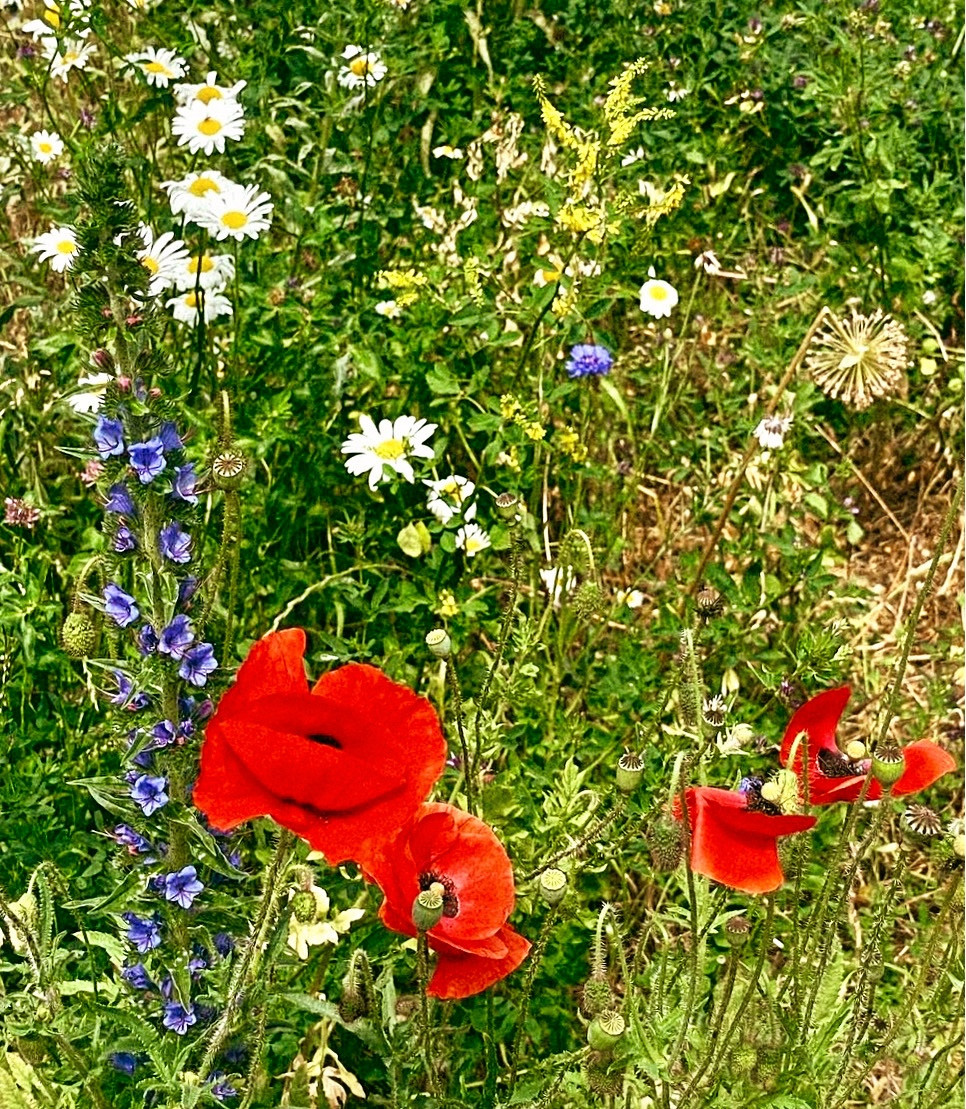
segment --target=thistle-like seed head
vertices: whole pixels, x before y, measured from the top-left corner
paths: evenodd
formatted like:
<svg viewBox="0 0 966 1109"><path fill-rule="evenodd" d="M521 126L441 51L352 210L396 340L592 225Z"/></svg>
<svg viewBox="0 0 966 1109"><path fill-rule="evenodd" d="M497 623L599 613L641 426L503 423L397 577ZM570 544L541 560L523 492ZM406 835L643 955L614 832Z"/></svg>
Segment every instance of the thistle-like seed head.
<svg viewBox="0 0 966 1109"><path fill-rule="evenodd" d="M97 627L90 614L84 611L79 611L68 614L61 628L61 641L65 651L70 658L81 659L89 657L96 647L98 639L98 632Z"/></svg>

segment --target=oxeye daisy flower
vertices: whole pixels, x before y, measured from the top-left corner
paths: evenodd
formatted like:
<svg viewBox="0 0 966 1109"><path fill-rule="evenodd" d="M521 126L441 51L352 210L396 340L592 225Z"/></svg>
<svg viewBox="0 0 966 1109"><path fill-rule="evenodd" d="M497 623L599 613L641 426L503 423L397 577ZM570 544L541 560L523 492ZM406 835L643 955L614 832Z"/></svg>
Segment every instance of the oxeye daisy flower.
<svg viewBox="0 0 966 1109"><path fill-rule="evenodd" d="M221 316L231 316L233 309L229 299L220 293L213 291L207 293L203 290L196 292L192 290L167 301L166 305L171 309L175 319L191 326L196 326L199 319L203 316L205 323L210 323Z"/></svg>
<svg viewBox="0 0 966 1109"><path fill-rule="evenodd" d="M269 228L274 206L268 193L259 191L256 185L245 186L227 183L217 194L212 193L192 216L192 220L220 241L230 238L241 241L248 237L256 240L261 233Z"/></svg>
<svg viewBox="0 0 966 1109"><path fill-rule="evenodd" d="M411 484L415 479L409 457L433 458L434 452L425 442L439 426L411 416L399 416L394 422L383 418L377 427L369 415L360 415L359 420L361 431L350 435L342 444L341 453L351 455L345 463L348 472L356 476L369 472L369 487L374 489L385 476L386 468L399 474Z"/></svg>
<svg viewBox="0 0 966 1109"><path fill-rule="evenodd" d="M207 104L214 100L235 100L247 82L242 80L229 87L219 86L216 81L217 74L214 70L207 74L205 83L198 84L179 84L174 87L174 96L179 104L189 104L193 101L198 101Z"/></svg>
<svg viewBox="0 0 966 1109"><path fill-rule="evenodd" d="M446 524L456 515L461 513L475 489L475 484L467 478L454 474L438 480L427 480L423 482L430 490L427 499L427 508L442 524ZM468 521L475 517L476 505L467 506L464 516Z"/></svg>
<svg viewBox="0 0 966 1109"><path fill-rule="evenodd" d="M792 425L792 416L771 416L760 421L753 433L763 450L779 450L784 444L784 437Z"/></svg>
<svg viewBox="0 0 966 1109"><path fill-rule="evenodd" d="M73 394L66 398L66 402L74 412L81 414L98 412L103 402L104 394L108 385L116 379L112 373L100 372L80 376L78 380L78 387L88 386L87 391Z"/></svg>
<svg viewBox="0 0 966 1109"><path fill-rule="evenodd" d="M187 70L186 61L171 50L149 46L143 52L126 55L126 60L139 68L146 78L149 86L166 88L171 80L184 76Z"/></svg>
<svg viewBox="0 0 966 1109"><path fill-rule="evenodd" d="M810 345L805 365L815 381L826 394L860 411L869 407L875 399L897 392L904 379L904 373L909 365L908 340L902 324L877 309L873 315L867 316L852 311L849 318L843 319L831 312L826 314L827 328L816 335Z"/></svg>
<svg viewBox="0 0 966 1109"><path fill-rule="evenodd" d="M219 194L228 185L233 183L218 171L210 169L201 172L189 173L182 180L162 182L162 186L168 193L172 214L184 213L187 219L193 220L195 214L205 203L208 197Z"/></svg>
<svg viewBox="0 0 966 1109"><path fill-rule="evenodd" d="M206 291L221 291L234 276L234 260L230 254L204 254L186 257L181 263L174 277L175 286L182 291L200 288Z"/></svg>
<svg viewBox="0 0 966 1109"><path fill-rule="evenodd" d="M33 133L29 138L32 157L37 161L45 165L63 153L64 145L58 133L40 130Z"/></svg>
<svg viewBox="0 0 966 1109"><path fill-rule="evenodd" d="M145 247L135 255L151 275L148 290L148 296L156 296L174 284L179 273L188 260L188 251L183 241L175 238L173 232L165 232L156 239L153 230L142 223L138 231Z"/></svg>
<svg viewBox="0 0 966 1109"><path fill-rule="evenodd" d="M387 72L387 68L377 52L364 52L361 46L349 44L342 53L342 58L346 60L346 64L340 67L337 77L338 82L341 86L351 89L361 88L365 86L372 87L384 78Z"/></svg>
<svg viewBox="0 0 966 1109"><path fill-rule="evenodd" d="M640 307L643 312L657 319L669 317L673 308L677 305L679 298L676 289L666 281L656 279L652 277L642 285L640 292Z"/></svg>
<svg viewBox="0 0 966 1109"><path fill-rule="evenodd" d="M52 227L50 231L37 237L30 251L38 254L41 261L50 261L52 269L60 274L72 267L76 256L80 249L75 232L71 227Z"/></svg>
<svg viewBox="0 0 966 1109"><path fill-rule="evenodd" d="M481 551L491 546L490 537L480 525L475 523L468 523L458 529L455 538L456 547L463 550L467 558L472 558Z"/></svg>
<svg viewBox="0 0 966 1109"><path fill-rule="evenodd" d="M95 46L77 38L65 39L61 44L55 39L51 38L43 40L43 56L50 64L49 68L51 75L64 82L68 80L68 74L71 69L85 69L89 59L96 50Z"/></svg>
<svg viewBox="0 0 966 1109"><path fill-rule="evenodd" d="M178 137L178 145L187 145L190 153L203 152L209 156L216 151L224 153L226 139L238 140L242 138L245 126L243 109L238 101L225 99L214 99L207 103L197 100L178 107L172 125L172 134Z"/></svg>

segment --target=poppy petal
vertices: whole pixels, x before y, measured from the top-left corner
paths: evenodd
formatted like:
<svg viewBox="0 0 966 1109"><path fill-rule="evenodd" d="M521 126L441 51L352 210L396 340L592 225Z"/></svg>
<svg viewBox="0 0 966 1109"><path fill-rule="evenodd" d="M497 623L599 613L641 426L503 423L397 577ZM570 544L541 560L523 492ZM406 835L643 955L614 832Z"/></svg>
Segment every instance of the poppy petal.
<svg viewBox="0 0 966 1109"><path fill-rule="evenodd" d="M809 760L813 762L820 748L837 751L835 733L840 719L851 694L850 686L843 686L820 694L810 699L794 713L785 732L780 753L780 762L786 767L794 741L803 731L808 737ZM801 766L802 745L800 744L796 753L794 767L788 767L799 774Z"/></svg>
<svg viewBox="0 0 966 1109"><path fill-rule="evenodd" d="M506 954L500 958L486 958L471 954L440 954L427 991L431 995L442 999L453 1000L465 998L487 989L519 967L529 952L531 944L508 924L501 928L499 935L506 947Z"/></svg>
<svg viewBox="0 0 966 1109"><path fill-rule="evenodd" d="M274 694L305 693L308 688L303 658L306 644L305 632L298 627L269 634L254 643L237 673L234 684L221 696L216 715L223 720L242 714L248 705L260 698Z"/></svg>
<svg viewBox="0 0 966 1109"><path fill-rule="evenodd" d="M949 753L931 741L921 740L908 744L902 751L905 767L902 775L893 787L893 793L900 796L917 792L928 787L940 777L956 769L956 762Z"/></svg>

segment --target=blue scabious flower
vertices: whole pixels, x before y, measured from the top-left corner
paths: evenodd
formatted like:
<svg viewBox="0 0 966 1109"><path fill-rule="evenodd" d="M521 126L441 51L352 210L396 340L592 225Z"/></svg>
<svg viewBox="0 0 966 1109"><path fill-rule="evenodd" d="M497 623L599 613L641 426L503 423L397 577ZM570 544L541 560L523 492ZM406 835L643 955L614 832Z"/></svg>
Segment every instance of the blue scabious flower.
<svg viewBox="0 0 966 1109"><path fill-rule="evenodd" d="M121 972L122 978L135 988L145 990L154 988L154 984L150 978L146 969L142 963L138 962L124 967Z"/></svg>
<svg viewBox="0 0 966 1109"><path fill-rule="evenodd" d="M179 1002L170 1002L165 1005L162 1023L164 1027L175 1032L179 1035L185 1035L189 1027L195 1024L197 1019L194 1009L190 1004L186 1007Z"/></svg>
<svg viewBox="0 0 966 1109"><path fill-rule="evenodd" d="M589 375L598 376L606 374L610 370L614 360L609 350L601 345L593 344L579 344L572 347L566 366L569 378L576 378Z"/></svg>
<svg viewBox="0 0 966 1109"><path fill-rule="evenodd" d="M162 555L170 561L175 563L182 564L189 562L191 557L192 538L189 533L185 532L177 521L172 521L160 530L159 544Z"/></svg>
<svg viewBox="0 0 966 1109"><path fill-rule="evenodd" d="M131 445L128 451L131 466L142 484L148 484L166 468L166 462L162 440L156 437L144 442Z"/></svg>
<svg viewBox="0 0 966 1109"><path fill-rule="evenodd" d="M176 467L172 481L171 496L194 505L198 504L199 499L196 493L196 487L197 479L194 468L194 464L189 462L182 466Z"/></svg>
<svg viewBox="0 0 966 1109"><path fill-rule="evenodd" d="M115 552L120 553L124 553L132 551L137 548L137 539L126 524L121 523L118 527L114 540L113 547Z"/></svg>
<svg viewBox="0 0 966 1109"><path fill-rule="evenodd" d="M126 627L138 619L140 614L135 598L125 592L115 582L108 582L104 589L105 612L110 617L121 627Z"/></svg>
<svg viewBox="0 0 966 1109"><path fill-rule="evenodd" d="M159 920L152 918L144 919L131 912L122 913L122 919L129 925L126 937L136 948L141 953L145 953L159 946L162 942Z"/></svg>
<svg viewBox="0 0 966 1109"><path fill-rule="evenodd" d="M177 431L176 425L171 421L166 421L161 424L158 437L165 451L171 451L183 448L183 441Z"/></svg>
<svg viewBox="0 0 966 1109"><path fill-rule="evenodd" d="M174 617L170 624L162 630L158 644L158 651L176 660L181 660L187 650L194 641L194 634L190 626L190 621L188 616L182 614Z"/></svg>
<svg viewBox="0 0 966 1109"><path fill-rule="evenodd" d="M141 654L147 656L157 650L159 643L159 638L154 626L150 623L145 623L139 630L137 638L138 648Z"/></svg>
<svg viewBox="0 0 966 1109"><path fill-rule="evenodd" d="M130 796L141 809L145 816L150 816L168 802L169 798L166 792L167 780L163 777L152 777L148 775L139 775L131 785Z"/></svg>
<svg viewBox="0 0 966 1109"><path fill-rule="evenodd" d="M208 675L217 669L217 661L214 656L212 643L203 642L191 648L185 652L178 672L180 677L196 686L201 687L206 684Z"/></svg>
<svg viewBox="0 0 966 1109"><path fill-rule="evenodd" d="M112 1052L107 1057L108 1062L117 1070L130 1076L133 1076L138 1065L138 1058L134 1054L127 1052Z"/></svg>
<svg viewBox="0 0 966 1109"><path fill-rule="evenodd" d="M117 483L110 487L107 501L104 506L105 511L121 515L132 516L136 514L136 507L124 483Z"/></svg>
<svg viewBox="0 0 966 1109"><path fill-rule="evenodd" d="M121 421L100 415L94 428L93 435L95 445L102 458L106 458L123 454L125 449L123 437L123 425Z"/></svg>
<svg viewBox="0 0 966 1109"><path fill-rule="evenodd" d="M197 872L194 866L189 865L176 872L164 875L165 898L180 905L184 909L190 908L194 900L204 889L204 885L197 877Z"/></svg>

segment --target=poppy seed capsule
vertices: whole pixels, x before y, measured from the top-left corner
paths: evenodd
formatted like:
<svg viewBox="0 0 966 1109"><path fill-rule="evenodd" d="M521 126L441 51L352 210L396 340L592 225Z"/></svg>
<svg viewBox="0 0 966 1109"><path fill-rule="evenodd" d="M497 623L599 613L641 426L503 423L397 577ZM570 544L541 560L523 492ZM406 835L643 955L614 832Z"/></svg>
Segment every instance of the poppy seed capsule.
<svg viewBox="0 0 966 1109"><path fill-rule="evenodd" d="M562 900L566 893L567 885L567 876L561 869L551 867L543 872L539 880L539 892L544 901L550 905L556 905Z"/></svg>
<svg viewBox="0 0 966 1109"><path fill-rule="evenodd" d="M85 612L72 612L66 618L61 629L61 641L65 651L70 658L81 659L88 657L93 651L96 646L98 636L96 627L90 615Z"/></svg>
<svg viewBox="0 0 966 1109"><path fill-rule="evenodd" d="M423 932L428 931L434 927L442 917L444 909L444 888L441 883L433 882L428 889L421 891L414 901L412 908L412 920L418 931Z"/></svg>
<svg viewBox="0 0 966 1109"><path fill-rule="evenodd" d="M587 1042L594 1049L600 1051L607 1051L613 1048L624 1033L626 1025L624 1019L620 1013L615 1011L603 1011L588 1025Z"/></svg>
<svg viewBox="0 0 966 1109"><path fill-rule="evenodd" d="M248 467L248 460L242 453L231 447L220 451L213 458L211 464L211 474L214 485L221 490L233 490L239 488L243 481Z"/></svg>
<svg viewBox="0 0 966 1109"><path fill-rule="evenodd" d="M743 946L747 941L750 935L751 926L747 917L741 915L735 917L729 918L725 926L725 936L730 946L737 947Z"/></svg>
<svg viewBox="0 0 966 1109"><path fill-rule="evenodd" d="M631 794L639 785L643 775L643 761L635 752L625 752L620 758L617 765L616 782L618 790L625 794Z"/></svg>
<svg viewBox="0 0 966 1109"><path fill-rule="evenodd" d="M452 650L452 642L450 637L444 629L438 628L428 633L425 638L426 645L431 653L436 657L442 659L447 659L451 656Z"/></svg>
<svg viewBox="0 0 966 1109"><path fill-rule="evenodd" d="M900 749L891 745L882 745L872 755L871 768L873 777L884 787L888 789L897 782L904 772L904 759Z"/></svg>
<svg viewBox="0 0 966 1109"><path fill-rule="evenodd" d="M697 594L695 599L698 615L706 624L721 614L725 605L720 594L710 586L705 585Z"/></svg>
<svg viewBox="0 0 966 1109"><path fill-rule="evenodd" d="M498 495L495 500L495 505L498 515L503 519L516 524L519 520L519 498L513 493L505 492Z"/></svg>

